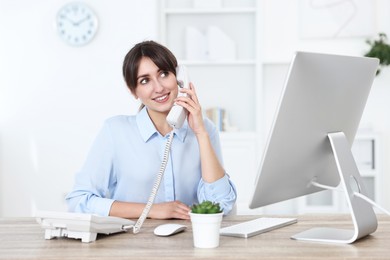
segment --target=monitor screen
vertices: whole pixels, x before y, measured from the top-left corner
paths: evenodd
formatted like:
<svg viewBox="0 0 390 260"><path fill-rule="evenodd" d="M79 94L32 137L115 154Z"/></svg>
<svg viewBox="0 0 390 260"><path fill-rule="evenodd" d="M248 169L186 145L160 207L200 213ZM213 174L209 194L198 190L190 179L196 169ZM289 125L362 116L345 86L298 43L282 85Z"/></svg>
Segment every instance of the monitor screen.
<svg viewBox="0 0 390 260"><path fill-rule="evenodd" d="M256 208L324 190L311 184L314 182L330 186L338 186L340 179L332 150L328 137L328 133L343 132L350 145L352 145L378 66L378 59L327 54L301 52L297 52L292 60L275 118L270 131L256 179L253 194L249 204L249 208Z"/></svg>

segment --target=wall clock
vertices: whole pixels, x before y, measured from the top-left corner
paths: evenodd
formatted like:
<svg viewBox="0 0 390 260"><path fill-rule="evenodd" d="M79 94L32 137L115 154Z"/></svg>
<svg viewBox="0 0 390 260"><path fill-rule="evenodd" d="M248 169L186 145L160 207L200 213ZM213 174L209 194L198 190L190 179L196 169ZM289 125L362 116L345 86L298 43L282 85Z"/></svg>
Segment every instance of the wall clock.
<svg viewBox="0 0 390 260"><path fill-rule="evenodd" d="M84 3L78 2L71 2L60 8L57 14L56 19L56 26L59 36L63 40L68 44L72 46L81 46L85 45L91 41L95 35L97 31L98 27L98 20L96 15L92 9Z"/></svg>

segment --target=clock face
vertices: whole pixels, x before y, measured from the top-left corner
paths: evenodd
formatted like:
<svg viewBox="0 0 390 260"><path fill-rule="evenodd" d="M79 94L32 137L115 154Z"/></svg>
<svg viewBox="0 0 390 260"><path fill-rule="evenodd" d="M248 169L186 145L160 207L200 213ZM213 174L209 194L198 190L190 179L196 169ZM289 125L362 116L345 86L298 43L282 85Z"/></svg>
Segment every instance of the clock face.
<svg viewBox="0 0 390 260"><path fill-rule="evenodd" d="M59 35L65 42L73 46L81 46L86 44L92 40L97 31L98 26L98 22L97 17L93 11L87 5L77 2L73 2L75 3L70 3L61 8L58 13L56 19L56 24Z"/></svg>

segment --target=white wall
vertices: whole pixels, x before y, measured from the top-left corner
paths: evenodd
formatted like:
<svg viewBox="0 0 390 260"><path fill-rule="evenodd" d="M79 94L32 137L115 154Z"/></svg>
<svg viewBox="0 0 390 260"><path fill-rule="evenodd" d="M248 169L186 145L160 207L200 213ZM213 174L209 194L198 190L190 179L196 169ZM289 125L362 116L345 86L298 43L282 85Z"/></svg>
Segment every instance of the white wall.
<svg viewBox="0 0 390 260"><path fill-rule="evenodd" d="M84 1L94 9L99 18L99 31L91 43L83 47L71 47L62 42L58 36L54 26L54 20L57 12L61 6L69 2L65 0L16 0L0 0L0 182L0 216L22 216L30 215L34 207L50 210L64 209L66 205L58 203L72 186L74 175L82 163L89 147L104 119L114 114L132 114L137 110L138 104L126 89L121 73L122 63L125 54L136 42L146 39L158 39L158 0L133 1L121 0L112 1L98 0Z"/></svg>
<svg viewBox="0 0 390 260"><path fill-rule="evenodd" d="M270 127L276 107L284 82L287 72L289 63L295 50L300 50L362 56L369 48L365 41L368 37L347 37L331 38L301 39L299 31L299 6L300 0L265 0L263 5L264 9L264 32L263 55L264 59L263 74L263 79L265 119L266 129ZM379 200L385 208L390 209L390 198L388 188L390 185L390 160L388 160L390 153L390 118L387 113L390 109L390 68L385 68L375 80L361 122L361 132L368 131L372 131L381 135L382 143L380 148L382 152L381 161L381 165L377 165L382 169L382 183L380 189L384 192ZM375 31L373 37L379 32L384 32L390 37L390 1L382 0L372 0L374 7L374 16Z"/></svg>

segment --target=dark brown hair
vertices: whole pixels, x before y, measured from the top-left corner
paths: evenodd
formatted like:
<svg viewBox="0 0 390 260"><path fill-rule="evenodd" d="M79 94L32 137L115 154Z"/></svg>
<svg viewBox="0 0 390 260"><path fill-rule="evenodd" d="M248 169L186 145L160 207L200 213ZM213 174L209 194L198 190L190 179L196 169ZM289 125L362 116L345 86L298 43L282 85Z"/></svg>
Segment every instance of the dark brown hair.
<svg viewBox="0 0 390 260"><path fill-rule="evenodd" d="M144 41L135 45L127 54L124 59L123 66L123 75L128 88L134 95L137 84L137 77L140 61L142 57L147 57L151 59L156 65L159 69L173 73L176 76L177 59L170 50L166 47L154 41Z"/></svg>

